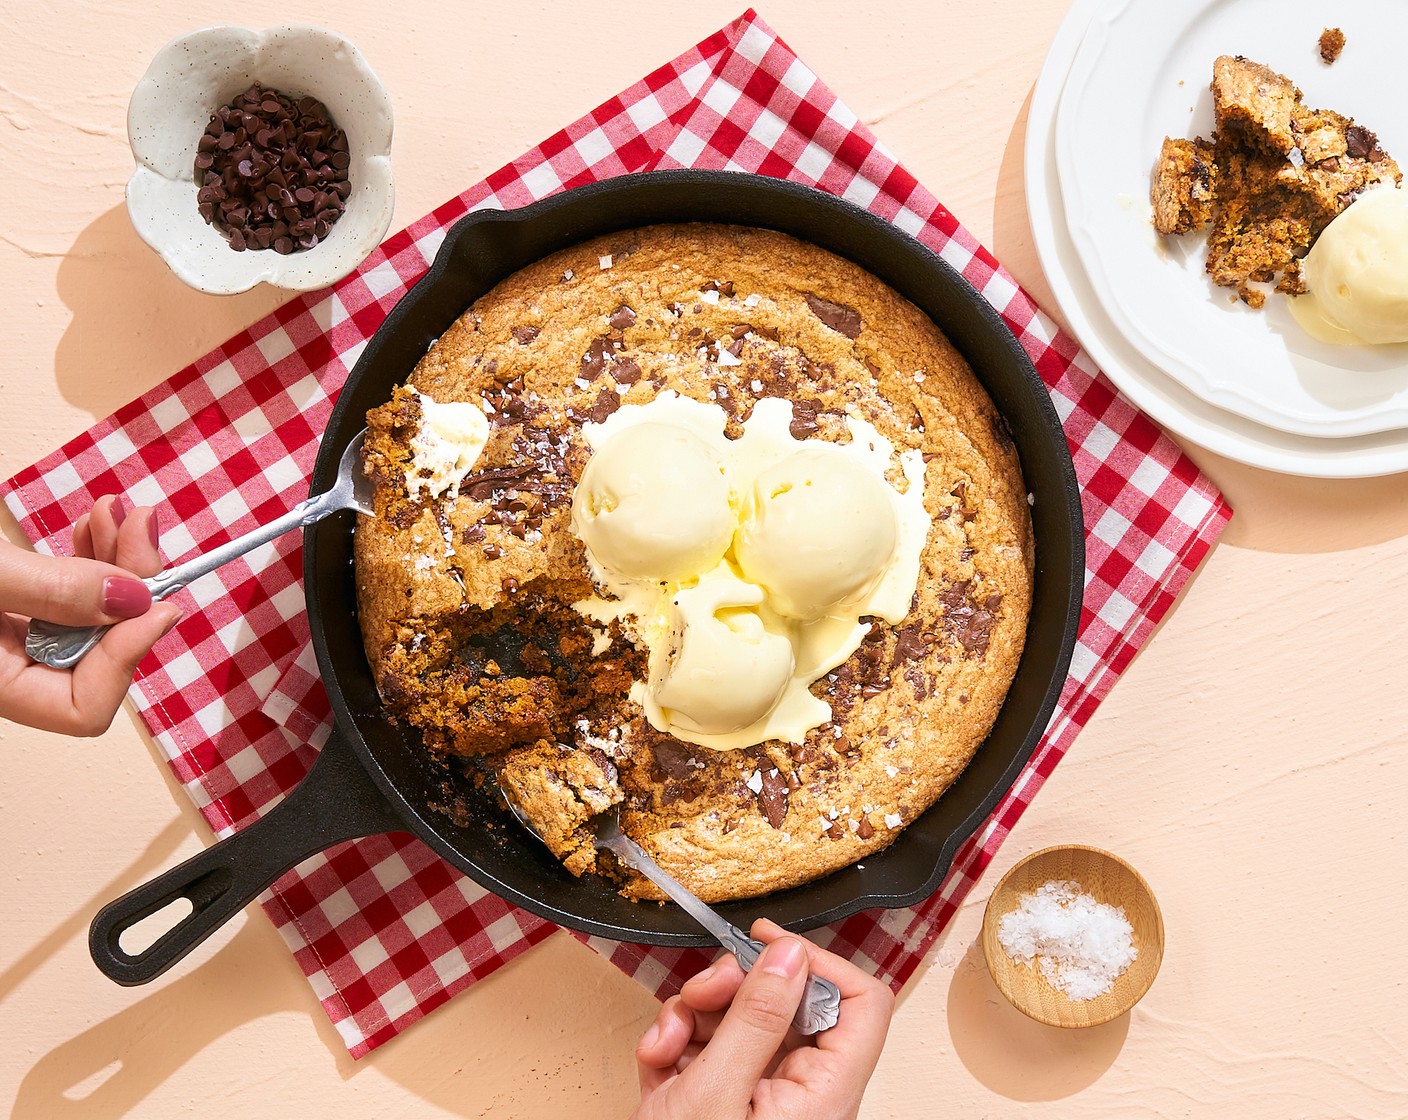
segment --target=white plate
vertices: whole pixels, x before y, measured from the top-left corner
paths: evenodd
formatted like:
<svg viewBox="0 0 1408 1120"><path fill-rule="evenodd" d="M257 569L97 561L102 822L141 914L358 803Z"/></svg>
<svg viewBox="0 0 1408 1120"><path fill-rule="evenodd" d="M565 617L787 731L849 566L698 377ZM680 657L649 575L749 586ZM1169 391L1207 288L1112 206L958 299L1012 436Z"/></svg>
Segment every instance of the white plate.
<svg viewBox="0 0 1408 1120"><path fill-rule="evenodd" d="M1287 432L1325 437L1366 435L1408 426L1408 344L1382 347L1337 346L1311 339L1292 321L1284 296L1272 295L1263 310L1252 310L1206 277L1203 237L1160 238L1152 227L1148 200L1151 169L1164 136L1210 136L1214 127L1209 84L1213 61L1219 54L1243 54L1289 76L1303 90L1306 103L1347 113L1378 133L1386 150L1408 159L1408 126L1400 86L1401 48L1408 39L1408 4L1401 0L1362 0L1328 9L1318 0L1122 0L1097 7L1069 70L1057 115L1055 150L1068 227L1090 284L1124 335L1150 360L1210 404ZM1315 44L1327 21L1343 28L1348 39L1345 54L1333 67L1322 63Z"/></svg>
<svg viewBox="0 0 1408 1120"><path fill-rule="evenodd" d="M1290 435L1206 403L1164 372L1125 340L1088 284L1068 232L1056 166L1054 138L1058 108L1065 81L1092 15L1108 5L1109 0L1076 0L1054 39L1031 98L1024 147L1024 181L1028 212L1038 256L1068 328L1124 396L1170 432L1235 461L1288 474L1330 478L1371 477L1408 470L1408 429L1361 437L1333 439Z"/></svg>

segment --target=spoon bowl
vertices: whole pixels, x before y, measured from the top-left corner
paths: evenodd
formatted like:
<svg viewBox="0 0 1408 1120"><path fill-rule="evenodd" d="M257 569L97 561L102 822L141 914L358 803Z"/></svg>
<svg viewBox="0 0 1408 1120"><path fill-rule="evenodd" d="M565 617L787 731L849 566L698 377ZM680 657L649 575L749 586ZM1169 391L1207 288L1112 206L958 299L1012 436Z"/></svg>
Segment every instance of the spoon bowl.
<svg viewBox="0 0 1408 1120"><path fill-rule="evenodd" d="M666 872L640 845L621 830L618 811L614 808L594 817L590 822L596 848L613 853L619 862L647 878L687 913L736 958L745 972L751 971L765 945L730 923ZM813 1035L836 1025L842 997L835 983L812 974L793 1019L793 1028L802 1035ZM541 836L525 812L500 789L500 799L523 827L541 841Z"/></svg>

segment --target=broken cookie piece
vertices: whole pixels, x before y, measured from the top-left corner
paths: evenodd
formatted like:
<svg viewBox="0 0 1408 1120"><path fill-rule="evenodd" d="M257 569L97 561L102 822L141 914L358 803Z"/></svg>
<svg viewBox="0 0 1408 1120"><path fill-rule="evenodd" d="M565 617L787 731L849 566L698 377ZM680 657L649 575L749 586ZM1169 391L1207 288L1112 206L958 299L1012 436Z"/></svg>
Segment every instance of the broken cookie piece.
<svg viewBox="0 0 1408 1120"><path fill-rule="evenodd" d="M1162 234L1180 234L1205 227L1212 220L1216 166L1213 159L1213 144L1200 138L1191 140L1165 137L1155 173L1152 195L1155 228Z"/></svg>
<svg viewBox="0 0 1408 1120"><path fill-rule="evenodd" d="M596 870L596 851L591 820L624 800L613 763L602 750L575 748L542 740L530 746L515 749L506 753L497 775L498 788L514 810L574 876Z"/></svg>
<svg viewBox="0 0 1408 1120"><path fill-rule="evenodd" d="M1262 307L1267 293L1256 284L1274 283L1279 290L1293 294L1303 290L1299 263L1326 225L1369 187L1402 179L1398 165L1384 152L1373 132L1335 110L1306 107L1298 87L1289 78L1245 57L1225 55L1214 61L1212 87L1216 128L1212 140L1165 138L1151 185L1154 227L1163 235L1181 234L1210 225L1206 269L1215 284L1233 289L1248 306Z"/></svg>

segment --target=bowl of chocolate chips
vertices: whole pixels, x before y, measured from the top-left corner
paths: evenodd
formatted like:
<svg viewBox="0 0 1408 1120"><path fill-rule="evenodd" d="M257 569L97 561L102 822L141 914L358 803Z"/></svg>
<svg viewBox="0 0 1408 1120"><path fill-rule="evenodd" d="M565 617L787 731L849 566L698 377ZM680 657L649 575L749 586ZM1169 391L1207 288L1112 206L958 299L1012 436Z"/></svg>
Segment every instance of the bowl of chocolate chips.
<svg viewBox="0 0 1408 1120"><path fill-rule="evenodd" d="M203 28L170 42L157 53L133 94L128 111L128 134L137 166L125 192L130 217L139 235L183 281L204 292L230 295L264 283L301 292L325 287L353 271L379 243L389 226L395 199L391 166L392 111L387 91L353 44L327 28L287 25L262 30L226 25Z"/></svg>

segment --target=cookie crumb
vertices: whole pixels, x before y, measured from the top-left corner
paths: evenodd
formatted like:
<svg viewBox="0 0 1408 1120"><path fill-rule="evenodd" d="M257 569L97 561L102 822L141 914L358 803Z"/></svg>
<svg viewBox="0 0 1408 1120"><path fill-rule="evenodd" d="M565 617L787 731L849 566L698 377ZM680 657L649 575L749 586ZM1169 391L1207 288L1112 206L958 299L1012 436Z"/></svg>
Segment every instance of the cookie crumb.
<svg viewBox="0 0 1408 1120"><path fill-rule="evenodd" d="M1338 27L1323 29L1318 41L1318 48L1321 59L1327 65L1333 64L1339 57L1346 43L1346 37L1343 31Z"/></svg>

